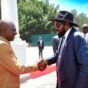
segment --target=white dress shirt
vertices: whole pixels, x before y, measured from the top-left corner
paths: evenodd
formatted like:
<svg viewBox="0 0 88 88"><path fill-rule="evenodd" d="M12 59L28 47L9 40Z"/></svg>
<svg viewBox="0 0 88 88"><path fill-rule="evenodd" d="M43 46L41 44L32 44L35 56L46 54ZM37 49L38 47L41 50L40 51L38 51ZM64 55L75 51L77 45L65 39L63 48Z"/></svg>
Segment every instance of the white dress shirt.
<svg viewBox="0 0 88 88"><path fill-rule="evenodd" d="M70 32L72 28L70 28L65 34L64 36L60 38L60 41L58 47L59 56L58 57L58 63L60 63L63 50L64 47L66 43L66 41ZM61 40L62 42L62 43L61 45ZM63 42L62 40L63 39ZM61 47L61 48L60 49L60 47Z"/></svg>

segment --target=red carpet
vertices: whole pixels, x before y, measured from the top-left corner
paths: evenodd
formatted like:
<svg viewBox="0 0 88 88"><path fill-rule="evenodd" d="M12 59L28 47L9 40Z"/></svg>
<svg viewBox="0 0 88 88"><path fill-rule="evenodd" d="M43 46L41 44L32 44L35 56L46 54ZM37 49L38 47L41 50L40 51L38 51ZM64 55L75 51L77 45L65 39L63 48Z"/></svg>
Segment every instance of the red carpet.
<svg viewBox="0 0 88 88"><path fill-rule="evenodd" d="M53 66L48 66L46 70L41 72L42 71L31 72L30 74L30 78L34 79L35 78L48 74L55 71L56 69L56 65L51 65Z"/></svg>

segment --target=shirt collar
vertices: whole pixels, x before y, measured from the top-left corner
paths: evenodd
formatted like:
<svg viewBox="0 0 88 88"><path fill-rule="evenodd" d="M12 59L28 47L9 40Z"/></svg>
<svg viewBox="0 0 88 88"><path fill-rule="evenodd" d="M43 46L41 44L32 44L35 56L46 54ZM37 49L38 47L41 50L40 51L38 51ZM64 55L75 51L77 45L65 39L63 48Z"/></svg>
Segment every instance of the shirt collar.
<svg viewBox="0 0 88 88"><path fill-rule="evenodd" d="M4 37L0 36L0 40L5 41L5 42L10 44L10 42L6 39Z"/></svg>
<svg viewBox="0 0 88 88"><path fill-rule="evenodd" d="M71 28L65 33L64 38L65 36L66 40L71 30Z"/></svg>

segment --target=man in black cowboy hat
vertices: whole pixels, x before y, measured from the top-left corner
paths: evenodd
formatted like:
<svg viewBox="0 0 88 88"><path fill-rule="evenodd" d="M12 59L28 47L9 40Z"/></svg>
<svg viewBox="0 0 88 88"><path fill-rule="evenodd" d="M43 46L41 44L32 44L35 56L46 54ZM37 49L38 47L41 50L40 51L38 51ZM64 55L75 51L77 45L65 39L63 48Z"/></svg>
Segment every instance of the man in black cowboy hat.
<svg viewBox="0 0 88 88"><path fill-rule="evenodd" d="M41 71L45 70L45 67L46 69L47 65L50 65L56 63L57 79L57 88L88 88L88 48L85 40L84 37L83 33L80 32L75 29L74 26L79 26L74 22L74 18L73 14L67 11L60 11L56 17L51 19L51 20L54 24L55 28L58 33L60 38L60 42L61 42L58 47L58 51L55 56L52 57L45 60L40 61L38 64L38 69Z"/></svg>

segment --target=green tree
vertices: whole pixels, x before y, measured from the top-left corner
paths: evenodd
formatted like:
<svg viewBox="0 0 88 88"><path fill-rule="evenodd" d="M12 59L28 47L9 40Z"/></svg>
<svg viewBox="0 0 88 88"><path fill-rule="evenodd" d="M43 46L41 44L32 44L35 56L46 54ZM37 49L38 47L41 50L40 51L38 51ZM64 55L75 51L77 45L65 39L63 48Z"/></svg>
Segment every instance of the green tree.
<svg viewBox="0 0 88 88"><path fill-rule="evenodd" d="M49 4L48 0L44 0L40 1L36 0L19 0L18 2L18 6L19 20L20 32L21 38L27 40L25 41L30 41L31 35L36 34L41 34L54 33L54 29L53 31L54 28L50 22L49 21L50 18L54 16L55 16L56 13L58 8L55 8L53 4Z"/></svg>
<svg viewBox="0 0 88 88"><path fill-rule="evenodd" d="M71 10L71 11L75 17L77 24L78 22L79 28L82 28L83 24L88 24L88 19L87 14L83 13L78 14L76 10L74 9L75 10Z"/></svg>
<svg viewBox="0 0 88 88"><path fill-rule="evenodd" d="M83 25L84 24L88 24L88 18L86 14L82 13L78 15L77 20L77 21L80 26L80 29Z"/></svg>

